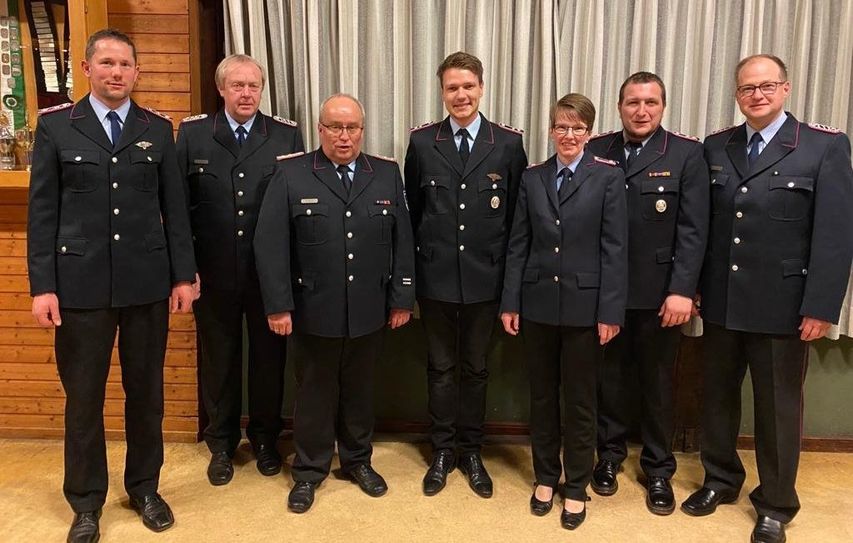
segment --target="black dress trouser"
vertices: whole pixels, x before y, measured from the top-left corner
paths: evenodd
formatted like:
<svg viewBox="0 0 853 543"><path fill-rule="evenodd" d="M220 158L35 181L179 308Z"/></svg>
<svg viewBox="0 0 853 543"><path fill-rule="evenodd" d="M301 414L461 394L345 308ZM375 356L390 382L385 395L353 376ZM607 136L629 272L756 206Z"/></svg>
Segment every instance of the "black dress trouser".
<svg viewBox="0 0 853 543"><path fill-rule="evenodd" d="M286 340L269 329L258 285L236 290L225 290L203 287L202 295L193 306L201 348L199 374L203 404L209 420L204 432L204 439L211 452L226 452L232 457L241 439L240 419L242 413L243 369L243 318L245 314L248 337L248 393L249 421L246 432L252 445L274 445L282 428L281 416L286 348Z"/></svg>
<svg viewBox="0 0 853 543"><path fill-rule="evenodd" d="M294 365L296 381L296 392L294 416L294 439L295 457L292 468L292 476L295 481L320 482L329 475L336 439L342 472L347 473L360 464L370 464L372 452L371 443L374 425L374 366L381 352L384 328L372 333L354 338L331 338L295 333L288 339L288 357Z"/></svg>
<svg viewBox="0 0 853 543"><path fill-rule="evenodd" d="M705 471L704 486L717 491L723 490L740 491L745 478L745 471L737 452L736 445L741 419L741 390L747 367L750 373L754 397L755 444L759 483L749 496L757 513L787 523L795 516L800 507L795 487L801 445L803 388L807 367L807 344L794 335L776 335L734 331L706 321L704 325L704 343L702 429L701 458Z"/></svg>
<svg viewBox="0 0 853 543"><path fill-rule="evenodd" d="M672 451L674 428L674 394L673 387L674 367L681 335L679 326L661 327L661 320L656 309L633 309L626 311L625 325L620 332L605 348L599 376L598 441L598 458L621 464L627 456L626 441L634 408L630 400L634 397L633 390L639 389L640 405L640 428L643 447L640 456L640 466L647 476L672 478L676 469L676 461Z"/></svg>
<svg viewBox="0 0 853 543"><path fill-rule="evenodd" d="M478 452L482 447L488 376L486 360L498 315L498 302L464 304L438 301L420 298L418 302L428 345L428 408L431 421L430 436L434 450L458 448L460 452ZM455 375L457 367L461 370L458 384Z"/></svg>
<svg viewBox="0 0 853 543"><path fill-rule="evenodd" d="M534 473L538 484L556 489L562 473L566 473L562 493L565 498L583 501L587 496L586 489L592 477L596 440L596 373L602 354L596 327L580 327L554 326L522 319L521 327L525 356L530 376L530 428ZM561 444L563 451L563 462L559 462ZM561 414L561 392L563 409Z"/></svg>
<svg viewBox="0 0 853 543"><path fill-rule="evenodd" d="M168 300L143 305L104 309L61 309L62 324L55 329L55 348L58 371L66 394L65 415L65 471L63 491L74 512L94 511L104 504L108 486L108 477L103 413L106 385L115 338L118 329L118 347L125 401L125 428L127 448L123 486L131 497L139 498L157 492L163 459L162 421L163 417L163 369L168 329Z"/></svg>

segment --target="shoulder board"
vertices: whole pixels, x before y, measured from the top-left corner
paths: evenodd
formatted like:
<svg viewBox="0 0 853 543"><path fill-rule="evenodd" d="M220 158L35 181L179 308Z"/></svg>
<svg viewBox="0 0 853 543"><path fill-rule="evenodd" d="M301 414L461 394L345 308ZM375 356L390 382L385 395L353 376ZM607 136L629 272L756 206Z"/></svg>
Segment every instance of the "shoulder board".
<svg viewBox="0 0 853 543"><path fill-rule="evenodd" d="M292 120L281 117L276 115L272 117L274 120L280 123L294 127L298 126L297 122Z"/></svg>
<svg viewBox="0 0 853 543"><path fill-rule="evenodd" d="M45 114L63 110L75 106L70 101L69 103L65 103L54 106L41 109L38 110L38 116Z"/></svg>
<svg viewBox="0 0 853 543"><path fill-rule="evenodd" d="M737 128L737 124L732 126L726 127L712 132L708 135L711 136L716 135L733 129Z"/></svg>
<svg viewBox="0 0 853 543"><path fill-rule="evenodd" d="M142 106L145 110L153 114L170 122L172 121L171 117L152 108L146 106Z"/></svg>
<svg viewBox="0 0 853 543"><path fill-rule="evenodd" d="M609 131L597 134L590 137L590 140L597 139L602 137L609 136L617 132L615 131Z"/></svg>
<svg viewBox="0 0 853 543"><path fill-rule="evenodd" d="M410 132L412 132L420 130L428 127L438 123L439 121L430 121L417 126L410 128Z"/></svg>
<svg viewBox="0 0 853 543"><path fill-rule="evenodd" d="M532 168L540 165L544 163L542 162L538 162L536 163L532 163L527 166L526 169L530 169Z"/></svg>
<svg viewBox="0 0 853 543"><path fill-rule="evenodd" d="M280 161L289 159L304 155L306 153L299 151L301 152L297 152L284 155L280 155L276 156L276 161Z"/></svg>
<svg viewBox="0 0 853 543"><path fill-rule="evenodd" d="M371 156L379 159L382 160L395 163L397 162L395 158L381 155L371 155Z"/></svg>
<svg viewBox="0 0 853 543"><path fill-rule="evenodd" d="M194 115L186 117L181 121L182 123L187 122L191 122L204 119L208 117L208 115L203 113L202 114Z"/></svg>
<svg viewBox="0 0 853 543"><path fill-rule="evenodd" d="M611 166L615 166L614 167L618 165L616 161L615 161L597 156L593 156L594 160L597 162Z"/></svg>
<svg viewBox="0 0 853 543"><path fill-rule="evenodd" d="M830 126L816 123L806 123L808 127L818 131L834 134L838 134L842 132L841 130Z"/></svg>
<svg viewBox="0 0 853 543"><path fill-rule="evenodd" d="M671 133L676 136L685 139L697 142L701 142L700 138L694 136L672 131Z"/></svg>
<svg viewBox="0 0 853 543"><path fill-rule="evenodd" d="M495 125L508 131L523 135L524 131L521 129L519 129L503 123L496 122Z"/></svg>

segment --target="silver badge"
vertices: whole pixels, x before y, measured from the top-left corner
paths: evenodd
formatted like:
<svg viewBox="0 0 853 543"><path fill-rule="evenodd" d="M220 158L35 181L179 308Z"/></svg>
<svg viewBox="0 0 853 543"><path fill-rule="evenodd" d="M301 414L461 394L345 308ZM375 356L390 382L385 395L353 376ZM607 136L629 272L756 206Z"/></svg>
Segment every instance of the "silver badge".
<svg viewBox="0 0 853 543"><path fill-rule="evenodd" d="M490 201L490 205L492 209L498 209L500 205L500 198L497 196L493 196Z"/></svg>
<svg viewBox="0 0 853 543"><path fill-rule="evenodd" d="M667 204L665 200L661 199L658 199L655 204L655 208L658 213L663 213L665 212L667 208Z"/></svg>
<svg viewBox="0 0 853 543"><path fill-rule="evenodd" d="M136 145L136 146L144 150L146 150L154 145L150 142L146 141L141 141L134 144Z"/></svg>

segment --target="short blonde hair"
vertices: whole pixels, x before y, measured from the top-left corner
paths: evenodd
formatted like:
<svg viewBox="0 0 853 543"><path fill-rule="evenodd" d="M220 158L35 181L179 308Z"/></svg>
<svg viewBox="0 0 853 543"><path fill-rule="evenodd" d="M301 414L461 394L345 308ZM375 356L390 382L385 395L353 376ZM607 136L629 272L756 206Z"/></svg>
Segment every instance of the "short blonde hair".
<svg viewBox="0 0 853 543"><path fill-rule="evenodd" d="M265 71L262 65L251 56L243 54L233 54L224 58L218 65L215 72L215 82L218 89L223 88L228 71L236 64L240 64L247 63L255 65L260 70L262 81L262 87L265 87L266 77Z"/></svg>

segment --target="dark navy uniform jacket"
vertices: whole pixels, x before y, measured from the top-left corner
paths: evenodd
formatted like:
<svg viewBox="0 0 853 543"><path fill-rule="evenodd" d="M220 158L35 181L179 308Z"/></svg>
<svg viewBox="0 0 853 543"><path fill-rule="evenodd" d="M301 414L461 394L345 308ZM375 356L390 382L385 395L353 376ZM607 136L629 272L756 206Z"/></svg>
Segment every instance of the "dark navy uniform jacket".
<svg viewBox="0 0 853 543"><path fill-rule="evenodd" d="M56 291L61 307L90 309L141 305L167 299L175 282L194 281L196 270L186 205L176 158L172 122L132 102L118 142L114 149L87 96L77 103L42 114L37 125L29 197L28 240L28 264L32 296Z"/></svg>
<svg viewBox="0 0 853 543"><path fill-rule="evenodd" d="M357 337L376 331L385 325L390 309L413 309L415 300L413 239L399 168L392 160L359 154L351 189L347 192L332 162L319 150L280 162L263 202L254 242L256 260L265 310L268 315L288 311L293 312L294 332L329 337Z"/></svg>
<svg viewBox="0 0 853 543"><path fill-rule="evenodd" d="M599 159L586 150L573 176L559 199L555 183L557 162L555 156L526 170L522 178L507 253L507 261L500 312L519 312L523 318L548 325L586 327L602 323L623 324L627 297L628 227L623 171L610 160Z"/></svg>
<svg viewBox="0 0 853 543"><path fill-rule="evenodd" d="M668 294L677 294L693 298L696 293L707 241L709 213L709 178L701 143L688 137L670 132L661 127L650 138L625 174L626 182L629 231L629 270L628 309L658 309ZM616 161L621 165L625 163L623 131L593 137L587 145L591 153Z"/></svg>
<svg viewBox="0 0 853 543"><path fill-rule="evenodd" d="M702 318L732 330L777 334L797 334L802 317L806 316L837 323L846 289L853 252L853 176L849 138L835 129L802 123L789 114L787 120L759 156L753 168L748 167L746 129L741 125L708 136L705 141L705 157L710 169L712 200L711 232L701 280Z"/></svg>
<svg viewBox="0 0 853 543"><path fill-rule="evenodd" d="M520 179L527 162L519 131L489 121L481 114L482 121L468 160L464 167L455 143L449 119L414 129L411 133L405 163L406 190L417 248L418 296L443 302L472 303L498 300L501 290L507 240Z"/></svg>
<svg viewBox="0 0 853 543"><path fill-rule="evenodd" d="M238 145L224 112L220 111L212 116L200 115L186 119L180 125L177 141L178 160L188 197L196 257L202 284L216 288L233 290L257 282L252 246L258 215L263 197L275 169L277 157L304 150L301 133L292 121L257 113L248 136L242 146Z"/></svg>

